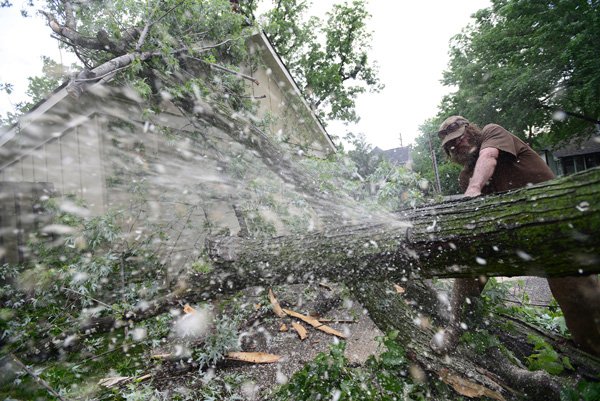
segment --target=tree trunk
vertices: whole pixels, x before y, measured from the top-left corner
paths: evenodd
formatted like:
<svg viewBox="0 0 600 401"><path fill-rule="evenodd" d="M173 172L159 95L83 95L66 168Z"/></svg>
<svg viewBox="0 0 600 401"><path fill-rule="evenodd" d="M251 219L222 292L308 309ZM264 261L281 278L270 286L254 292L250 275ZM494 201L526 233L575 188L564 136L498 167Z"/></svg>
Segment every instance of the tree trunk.
<svg viewBox="0 0 600 401"><path fill-rule="evenodd" d="M321 279L349 282L385 278L398 281L412 277L460 277L532 275L553 277L571 275L600 273L600 238L597 234L600 230L600 169L593 170L527 188L496 195L436 204L387 216L387 222L376 221L363 226L349 226L303 236L288 236L262 240L255 240L230 237L212 239L207 245L215 270L210 276L211 282L200 284L209 292L258 285L270 286L282 283L295 283Z"/></svg>
<svg viewBox="0 0 600 401"><path fill-rule="evenodd" d="M484 387L497 396L508 399L549 400L559 399L561 387L574 384L567 378L552 376L542 371L532 372L508 359L506 355L497 347L489 347L482 354L477 354L472 347L461 343L448 356L434 354L429 345L437 330L435 326L444 320L438 314L437 296L436 292L420 280L414 280L407 284L403 294L397 294L391 282L357 282L351 291L369 312L370 316L379 328L384 331L398 330L398 341L404 346L410 360L429 373L431 377L440 379L452 385L448 380L448 376L461 379L453 381L473 383ZM517 328L509 333L506 329L501 333L497 329L505 325L506 319L496 316L490 326L485 329L498 333L504 346L518 357L522 351L526 357L532 353L531 347L527 352L527 334L534 333L542 337L565 355L569 356L578 376L593 380L600 372L600 360L579 350L564 342L560 344L542 333L517 322Z"/></svg>
<svg viewBox="0 0 600 401"><path fill-rule="evenodd" d="M209 273L195 273L186 283L187 287L152 302L150 308L125 313L127 323L143 320L163 311L170 305L191 296L195 302L249 287L310 282L323 279L349 283L389 280L399 282L420 277L460 277L533 275L554 276L599 273L600 225L600 206L598 202L600 189L600 169L595 169L547 183L498 195L436 204L387 216L387 222L378 221L362 226L347 226L303 236L289 236L260 240L226 237L211 239L207 245L213 268ZM76 333L88 330L105 331L115 326L117 322L113 317L87 321Z"/></svg>

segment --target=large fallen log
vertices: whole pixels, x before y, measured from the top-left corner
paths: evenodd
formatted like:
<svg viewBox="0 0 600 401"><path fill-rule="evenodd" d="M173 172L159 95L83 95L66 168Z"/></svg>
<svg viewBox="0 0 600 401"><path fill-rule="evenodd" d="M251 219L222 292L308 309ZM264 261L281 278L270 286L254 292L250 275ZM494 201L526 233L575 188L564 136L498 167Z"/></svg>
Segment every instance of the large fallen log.
<svg viewBox="0 0 600 401"><path fill-rule="evenodd" d="M266 240L256 240L233 237L215 238L208 242L209 254L215 270L211 276L212 284L202 284L211 293L215 287L221 290L242 288L252 285L269 286L285 282L294 283L326 278L335 281L351 281L387 278L400 281L411 277L460 277L532 275L545 276L559 276L600 273L600 191L600 169L593 169L579 174L518 190L496 195L436 204L388 216L388 221L379 221L361 226L339 227L333 230L302 236L278 237Z"/></svg>
<svg viewBox="0 0 600 401"><path fill-rule="evenodd" d="M600 201L600 168L547 183L498 195L436 204L387 216L388 220L357 226L348 226L302 236L287 236L261 240L232 237L213 238L207 245L212 267L210 272L196 273L185 282L186 287L125 313L122 322L110 316L84 322L76 333L107 331L114 327L146 319L166 310L170 305L188 299L194 302L237 291L246 287L310 282L325 279L348 283L389 279L398 282L420 277L460 277L533 275L554 276L600 273L600 235Z"/></svg>

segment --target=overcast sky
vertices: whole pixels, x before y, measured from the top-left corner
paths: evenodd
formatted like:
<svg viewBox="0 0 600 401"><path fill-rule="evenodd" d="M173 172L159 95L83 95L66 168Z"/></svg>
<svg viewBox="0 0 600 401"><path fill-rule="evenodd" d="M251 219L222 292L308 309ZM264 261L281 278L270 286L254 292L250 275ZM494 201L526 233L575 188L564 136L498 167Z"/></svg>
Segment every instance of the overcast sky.
<svg viewBox="0 0 600 401"><path fill-rule="evenodd" d="M442 86L440 80L448 62L448 44L450 39L469 23L471 15L476 11L489 5L490 0L418 0L406 1L370 0L367 7L372 15L370 26L373 33L373 44L372 59L377 60L380 68L380 78L386 87L380 94L364 94L357 102L358 110L361 120L357 125L347 127L340 123L329 123L328 132L342 137L346 131L366 133L369 143L387 149L400 146L399 136L402 132L403 145L413 143L421 123L435 114L442 96L450 90ZM25 19L19 15L20 1L13 1L15 6L8 8L0 8L0 34L3 39L0 45L0 83L13 83L16 93L23 93L27 86L27 77L39 75L41 71L40 55L47 55L68 65L71 61L64 52L60 52L56 41L50 38L50 31L41 18ZM12 109L11 104L21 100L17 95L7 96L3 91L0 95L0 115ZM316 15L323 15L337 0L313 1Z"/></svg>
<svg viewBox="0 0 600 401"><path fill-rule="evenodd" d="M381 81L387 86L381 93L364 95L357 101L358 110L361 120L355 127L348 127L352 131L365 133L370 143L383 149L388 149L400 146L399 136L401 132L404 146L410 143L419 135L418 128L425 120L435 115L442 96L450 91L441 85L442 71L446 68L448 61L448 44L451 38L470 22L470 16L478 10L490 6L490 0L422 0L404 1L370 0L368 8L372 15L371 26L373 33L373 58L378 61ZM329 129L335 133L343 132L344 127L340 124L331 124ZM334 3L328 0L321 2Z"/></svg>

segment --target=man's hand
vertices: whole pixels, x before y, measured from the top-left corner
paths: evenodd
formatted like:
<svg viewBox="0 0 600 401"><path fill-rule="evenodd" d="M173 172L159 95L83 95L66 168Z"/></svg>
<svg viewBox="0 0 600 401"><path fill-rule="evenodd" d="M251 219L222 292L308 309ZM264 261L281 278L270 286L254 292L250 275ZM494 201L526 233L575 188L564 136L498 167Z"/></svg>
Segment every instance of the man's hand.
<svg viewBox="0 0 600 401"><path fill-rule="evenodd" d="M497 159L500 151L496 148L485 148L480 150L478 158L475 166L474 171L464 195L470 197L476 196L480 195L483 187L493 175L497 163Z"/></svg>
<svg viewBox="0 0 600 401"><path fill-rule="evenodd" d="M475 197L481 195L481 191L475 188L468 187L464 194L464 196L469 197Z"/></svg>

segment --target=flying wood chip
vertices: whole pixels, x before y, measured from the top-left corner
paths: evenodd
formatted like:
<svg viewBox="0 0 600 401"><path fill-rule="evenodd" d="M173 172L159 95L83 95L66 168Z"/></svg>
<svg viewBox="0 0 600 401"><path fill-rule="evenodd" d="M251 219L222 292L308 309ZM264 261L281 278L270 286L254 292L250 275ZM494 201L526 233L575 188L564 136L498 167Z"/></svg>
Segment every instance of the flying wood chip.
<svg viewBox="0 0 600 401"><path fill-rule="evenodd" d="M484 396L499 401L506 401L504 397L499 393L489 389L479 384L472 382L450 372L445 367L438 372L441 380L453 387L456 392L462 395L472 398L480 397Z"/></svg>
<svg viewBox="0 0 600 401"><path fill-rule="evenodd" d="M281 357L277 355L259 352L231 352L226 355L227 360L228 359L259 364L268 363L273 363L278 361Z"/></svg>
<svg viewBox="0 0 600 401"><path fill-rule="evenodd" d="M194 313L197 311L188 304L186 304L183 309L184 313L189 314Z"/></svg>
<svg viewBox="0 0 600 401"><path fill-rule="evenodd" d="M98 385L109 388L112 387L116 386L122 383L126 383L132 380L132 377L118 376L116 377L110 377L102 379L98 382Z"/></svg>
<svg viewBox="0 0 600 401"><path fill-rule="evenodd" d="M394 284L394 287L397 293L399 294L403 294L405 293L405 289L402 287L396 284Z"/></svg>
<svg viewBox="0 0 600 401"><path fill-rule="evenodd" d="M295 312L287 309L282 309L286 314L290 316L295 317L301 320L315 328L328 334L336 336L340 338L346 338L346 336L340 332L328 326L321 323L318 319Z"/></svg>
<svg viewBox="0 0 600 401"><path fill-rule="evenodd" d="M306 329L301 324L297 323L293 322L295 323L292 323L292 326L297 333L300 339L303 340L307 338L308 334Z"/></svg>
<svg viewBox="0 0 600 401"><path fill-rule="evenodd" d="M279 303L272 290L270 288L269 290L268 296L274 312L280 318L287 316L286 315L283 311Z"/></svg>

